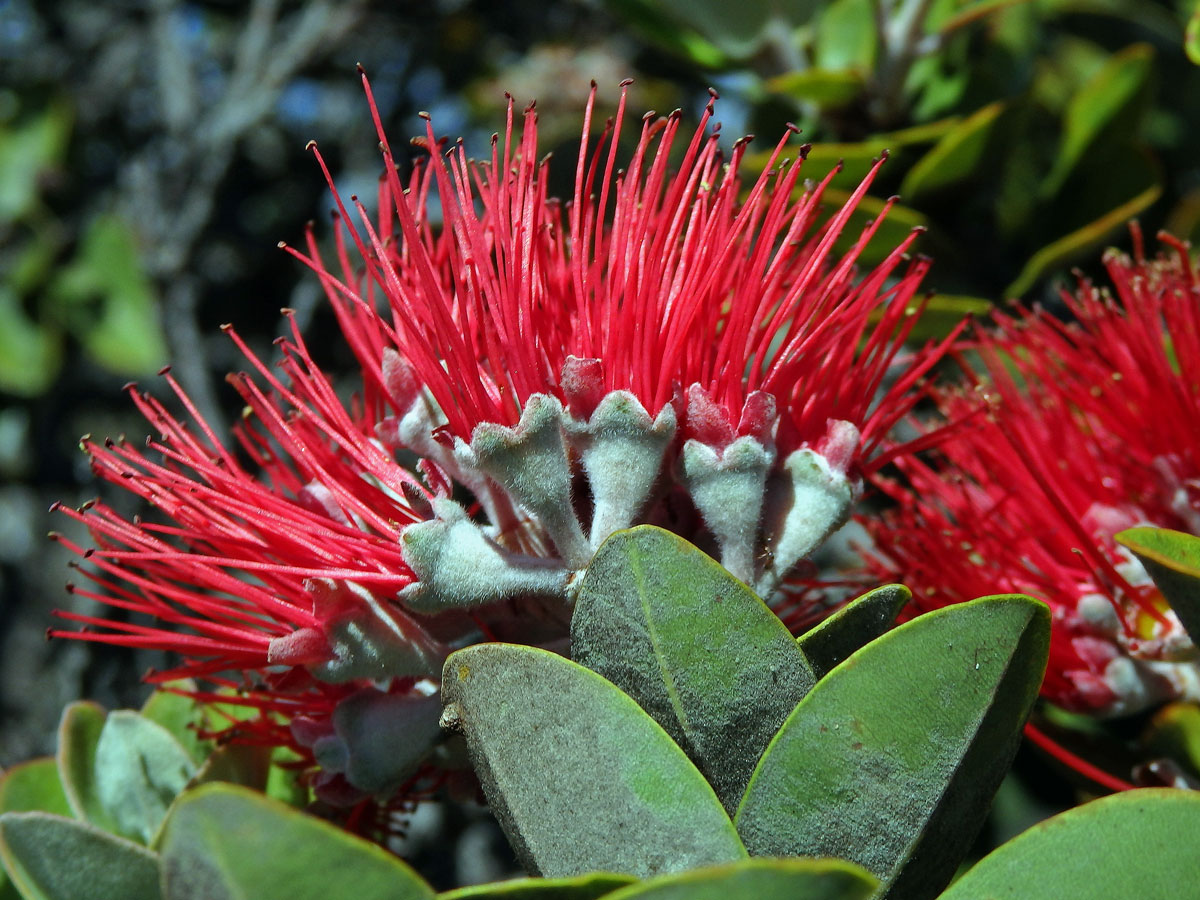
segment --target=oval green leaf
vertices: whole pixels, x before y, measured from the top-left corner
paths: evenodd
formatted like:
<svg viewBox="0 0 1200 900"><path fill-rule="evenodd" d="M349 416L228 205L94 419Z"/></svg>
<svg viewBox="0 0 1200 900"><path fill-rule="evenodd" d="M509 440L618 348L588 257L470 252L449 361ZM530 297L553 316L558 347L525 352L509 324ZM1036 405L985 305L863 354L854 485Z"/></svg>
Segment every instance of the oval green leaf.
<svg viewBox="0 0 1200 900"><path fill-rule="evenodd" d="M1114 538L1134 553L1146 569L1194 643L1200 646L1200 537L1165 528L1135 527L1118 533Z"/></svg>
<svg viewBox="0 0 1200 900"><path fill-rule="evenodd" d="M628 696L595 672L547 651L525 646L483 643L456 652L447 659L442 680L445 724L462 732L489 802L522 863L531 873L560 878L595 871L617 872L643 877L745 858L746 852L710 785L659 725Z"/></svg>
<svg viewBox="0 0 1200 900"><path fill-rule="evenodd" d="M0 780L0 813L10 812L41 811L71 817L72 811L58 775L55 758L47 757L34 760L15 766L7 771Z"/></svg>
<svg viewBox="0 0 1200 900"><path fill-rule="evenodd" d="M910 202L922 195L952 187L974 175L986 158L992 133L1005 107L1004 102L994 102L979 109L942 137L936 145L916 162L906 175L900 187L900 193Z"/></svg>
<svg viewBox="0 0 1200 900"><path fill-rule="evenodd" d="M863 900L872 897L880 882L858 865L839 859L753 859L729 865L705 868L658 878L625 888L610 895L611 900L732 900Z"/></svg>
<svg viewBox="0 0 1200 900"><path fill-rule="evenodd" d="M97 796L119 833L149 844L157 832L170 805L195 774L197 768L184 749L166 729L130 710L117 710L108 715L96 747L95 772Z"/></svg>
<svg viewBox="0 0 1200 900"><path fill-rule="evenodd" d="M614 533L598 550L583 577L571 624L572 657L625 691L675 739L709 781L727 809L734 810L764 749L785 719L816 681L816 674L786 627L758 596L706 554L674 534L650 525Z"/></svg>
<svg viewBox="0 0 1200 900"><path fill-rule="evenodd" d="M904 585L894 584L879 587L855 599L819 624L798 638L798 644L812 665L818 677L822 677L860 648L888 631L900 611L911 598L911 592Z"/></svg>
<svg viewBox="0 0 1200 900"><path fill-rule="evenodd" d="M1194 895L1197 858L1197 837L1200 833L1200 793L1173 789L1140 789L1123 792L1071 809L1033 827L989 854L952 885L938 900L977 900L981 898L1088 900L1099 897L1175 900Z"/></svg>
<svg viewBox="0 0 1200 900"><path fill-rule="evenodd" d="M1019 742L1021 730L1037 695L1048 654L1050 617L1046 605L1026 597L1014 595L985 598L929 613L899 627L862 648L822 679L790 716L761 759L734 820L749 850L756 855L833 856L858 862L882 880L884 896L931 896L950 879L978 829Z"/></svg>
<svg viewBox="0 0 1200 900"><path fill-rule="evenodd" d="M158 859L156 855L134 843L107 833L89 824L43 812L0 814L0 856L14 884L26 900L80 900L84 898L119 898L123 900L161 900Z"/></svg>
<svg viewBox="0 0 1200 900"><path fill-rule="evenodd" d="M435 892L405 863L380 847L251 790L227 784L209 784L188 792L177 802L164 827L160 844L166 900L321 900L338 897L360 900L432 900Z"/></svg>
<svg viewBox="0 0 1200 900"><path fill-rule="evenodd" d="M73 814L79 819L90 822L107 831L116 831L116 824L99 797L95 771L95 754L107 714L98 704L88 701L78 701L65 707L59 726L56 760L60 781Z"/></svg>
<svg viewBox="0 0 1200 900"><path fill-rule="evenodd" d="M438 900L594 900L637 881L631 876L606 873L590 873L582 876L567 878L521 878L500 882L465 887L438 894Z"/></svg>

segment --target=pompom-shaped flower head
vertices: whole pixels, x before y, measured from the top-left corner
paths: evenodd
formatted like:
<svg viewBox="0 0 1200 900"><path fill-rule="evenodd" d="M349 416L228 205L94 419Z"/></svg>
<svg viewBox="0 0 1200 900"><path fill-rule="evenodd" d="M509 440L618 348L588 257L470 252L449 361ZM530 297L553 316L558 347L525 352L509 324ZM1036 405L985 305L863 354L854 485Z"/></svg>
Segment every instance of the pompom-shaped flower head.
<svg viewBox="0 0 1200 900"><path fill-rule="evenodd" d="M336 264L326 265L310 232L306 251L288 249L316 272L361 369L362 389L347 409L295 330L281 343L283 375L277 376L237 340L258 375L230 378L247 404L235 455L188 406L194 425L184 425L146 394L133 397L162 435L146 453L123 444L84 443L100 476L142 495L167 521L125 521L101 503L81 513L96 539L90 576L105 587L90 596L158 619L151 625L69 614L97 630L77 637L180 651L185 661L159 679L185 674L221 679L266 712L259 728L317 761L326 795L385 797L427 776L436 735L436 677L450 648L492 637L561 647L569 625L572 583L611 532L645 521L668 527L705 547L764 597L774 597L791 569L846 519L863 475L899 451L878 452L885 433L909 412L941 347L897 357L914 318L913 299L928 261L907 255L913 234L865 274L856 265L879 223L848 239L846 228L879 165L831 216L821 203L830 180L804 184L781 138L765 171L748 185L739 178L747 140L723 156L710 102L694 134L680 138L681 115L647 116L631 129L624 98L597 140L592 133L594 90L586 108L573 196L564 203L547 196L548 160L539 159L535 109L517 127L511 102L503 135L493 139L490 159L476 161L427 130L418 142L431 152L402 182L380 126L384 165L375 219L355 198L338 202ZM618 168L619 140L633 130L632 155Z"/></svg>
<svg viewBox="0 0 1200 900"><path fill-rule="evenodd" d="M1125 528L1145 524L1200 532L1200 285L1185 246L1164 235L1170 254L1146 261L1136 227L1134 259L1111 250L1104 260L1116 294L1087 282L1062 297L1073 322L1066 323L1048 312L1018 308L1014 315L1001 315L967 347L982 364L982 375L964 361L973 388L943 391L939 402L948 417L972 423L938 445L935 460L898 459L904 478L879 483L898 503L884 518L863 521L875 542L873 565L881 578L902 580L913 589L916 608L925 610L999 591L1025 592L1048 601L1053 611L1053 636L1043 695L1065 709L1107 718L1133 714L1172 699L1200 700L1198 651L1136 558L1112 539Z"/></svg>

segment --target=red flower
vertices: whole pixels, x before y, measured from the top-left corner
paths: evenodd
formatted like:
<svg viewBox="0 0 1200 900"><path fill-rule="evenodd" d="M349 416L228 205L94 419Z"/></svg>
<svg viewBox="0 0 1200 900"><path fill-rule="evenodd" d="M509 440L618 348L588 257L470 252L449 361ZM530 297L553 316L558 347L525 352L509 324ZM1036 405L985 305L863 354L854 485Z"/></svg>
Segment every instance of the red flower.
<svg viewBox="0 0 1200 900"><path fill-rule="evenodd" d="M889 428L909 412L940 347L899 359L925 261L906 256L913 234L864 276L855 263L879 226L876 220L839 256L836 247L878 164L843 207L823 222L821 200L832 175L804 186L781 138L764 173L746 189L738 176L747 141L723 157L708 108L692 137L679 141L680 115L643 117L634 154L618 171L616 143L625 127L625 97L592 147L592 96L586 109L573 198L565 205L547 196L547 161L538 161L536 114L531 106L517 135L512 110L488 162L472 162L460 145L447 153L428 125L424 145L432 152L402 184L380 127L385 167L374 222L355 199L357 227L338 198L336 273L324 265L310 232L307 253L289 250L316 271L361 368L362 391L347 410L295 331L281 342L284 376L277 379L229 329L258 375L230 378L249 410L236 435L242 454L230 451L177 392L195 424L185 426L147 395L131 394L162 437L142 450L84 440L98 475L147 499L162 518L126 521L101 503L79 513L96 539L89 597L152 617L158 625L63 613L101 630L70 636L179 651L182 663L156 680L192 674L243 690L245 701L273 714L258 722L267 740L287 742L326 769L321 786L332 799L389 795L424 770L436 736L436 678L449 647L492 638L547 644L566 634L573 577L611 531L644 521L665 525L708 547L765 597L847 515L862 474L904 450L878 451ZM396 759L397 732L405 733L410 758ZM422 459L412 472L399 463L415 454ZM667 160L683 149L674 175Z"/></svg>
<svg viewBox="0 0 1200 900"><path fill-rule="evenodd" d="M939 394L941 409L951 419L974 422L938 446L933 462L897 459L903 481L876 480L899 505L880 519L862 519L875 542L872 564L878 576L910 585L919 611L995 592L1024 592L1048 601L1053 611L1053 638L1043 695L1066 709L1103 716L1122 716L1174 698L1200 699L1200 675L1195 648L1136 559L1112 540L1114 533L1138 523L1200 531L1200 287L1184 246L1164 236L1174 255L1145 261L1136 229L1137 251L1133 261L1112 251L1104 258L1117 298L1087 282L1063 299L1074 321L1068 325L1046 311L1018 308L1013 315L995 314L993 326L963 351L962 367L972 385ZM982 363L983 376L972 375L972 352Z"/></svg>

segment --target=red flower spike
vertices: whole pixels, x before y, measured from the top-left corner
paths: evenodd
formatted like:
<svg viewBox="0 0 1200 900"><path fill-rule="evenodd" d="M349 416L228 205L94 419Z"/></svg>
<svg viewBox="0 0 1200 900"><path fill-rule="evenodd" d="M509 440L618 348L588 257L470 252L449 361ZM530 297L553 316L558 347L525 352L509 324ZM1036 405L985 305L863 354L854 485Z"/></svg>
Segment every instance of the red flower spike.
<svg viewBox="0 0 1200 900"><path fill-rule="evenodd" d="M97 629L67 636L176 650L182 662L155 679L193 675L226 688L261 715L228 726L237 739L286 744L299 753L324 801L358 803L347 821L375 821L372 810L446 780L430 768L430 694L445 648L493 638L541 644L561 642L570 619L570 584L613 530L650 520L709 546L764 596L772 596L800 559L844 520L863 473L904 452L903 444L878 453L886 434L917 403L922 378L949 343L900 356L926 260L907 257L915 232L870 272L857 265L880 220L867 225L844 256L835 252L882 159L842 207L825 218L821 200L833 172L812 188L801 183L801 161L785 160L792 129L779 140L762 175L741 182L748 138L722 153L710 103L694 133L681 135L681 114L643 117L632 159L619 161L618 139L628 129L625 84L616 114L593 139L594 90L585 108L573 200L550 199L533 106L518 124L510 101L505 129L482 162L438 138L429 122L419 143L431 153L401 179L364 77L384 161L377 220L336 195L333 250L323 259L311 227L301 248L283 247L315 272L361 371L361 389L348 408L313 361L291 314L278 371L265 365L227 325L251 372L228 376L247 408L231 445L223 443L166 375L193 424L178 420L158 401L131 388L133 401L161 436L144 450L84 442L98 475L139 495L161 515L128 523L102 504L76 514L93 533L91 588L77 591L117 610L109 617L62 614ZM394 711L394 737L407 715L419 722L400 768L380 766L387 753L372 735ZM313 156L332 189L332 175L314 143ZM436 201L443 223L435 228L427 211ZM156 622L127 621L126 611Z"/></svg>
<svg viewBox="0 0 1200 900"><path fill-rule="evenodd" d="M873 564L876 575L910 585L918 611L997 592L1024 592L1048 601L1053 611L1051 656L1042 694L1064 708L1101 716L1123 716L1174 698L1200 699L1200 671L1192 644L1138 562L1113 541L1113 534L1135 524L1148 524L1194 531L1200 523L1188 489L1200 476L1200 292L1187 256L1132 260L1111 252L1104 258L1119 301L1087 282L1062 297L1075 320L1068 324L1039 309L1000 314L965 347L977 351L985 366L971 390L941 391L936 398L947 417L970 423L939 444L932 464L908 456L895 460L904 482L876 481L899 505L882 519L862 521L874 539Z"/></svg>

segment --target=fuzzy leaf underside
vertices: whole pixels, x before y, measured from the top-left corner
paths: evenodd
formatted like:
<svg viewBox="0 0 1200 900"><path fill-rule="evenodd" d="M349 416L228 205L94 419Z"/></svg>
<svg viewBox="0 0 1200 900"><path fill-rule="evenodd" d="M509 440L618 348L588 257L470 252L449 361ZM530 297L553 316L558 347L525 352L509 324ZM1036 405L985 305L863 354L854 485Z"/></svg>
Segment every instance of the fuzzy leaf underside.
<svg viewBox="0 0 1200 900"><path fill-rule="evenodd" d="M90 824L43 812L24 812L0 814L0 856L14 884L27 900L81 900L85 898L119 898L123 900L161 900L158 856L139 845L108 833Z"/></svg>
<svg viewBox="0 0 1200 900"><path fill-rule="evenodd" d="M1039 688L1048 653L1049 615L1045 604L1016 595L981 599L920 616L862 648L827 675L797 707L763 755L735 817L736 827L753 855L792 856L833 856L858 862L882 880L884 897L928 896L948 882L973 838L1019 742L1020 733Z"/></svg>
<svg viewBox="0 0 1200 900"><path fill-rule="evenodd" d="M706 554L672 533L652 526L642 526L612 535L598 550L583 578L571 625L572 658L606 678L632 697L672 736L704 774L728 810L735 809L762 751L790 712L816 681L814 670L786 628L759 597Z"/></svg>
<svg viewBox="0 0 1200 900"><path fill-rule="evenodd" d="M465 735L471 758L491 806L519 858L532 874L563 878L593 871L617 872L643 877L745 858L746 852L713 790L670 737L623 692L593 671L549 652L532 647L492 643L471 646L449 656L441 681L447 721Z"/></svg>

